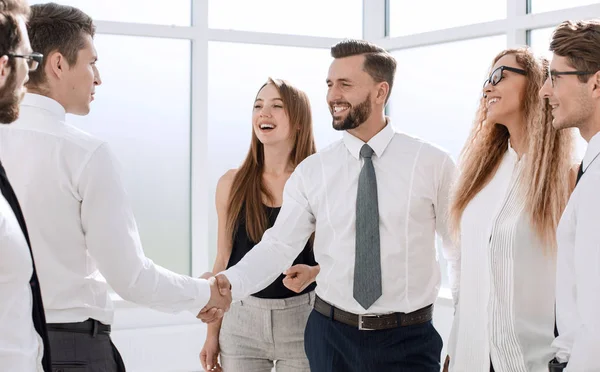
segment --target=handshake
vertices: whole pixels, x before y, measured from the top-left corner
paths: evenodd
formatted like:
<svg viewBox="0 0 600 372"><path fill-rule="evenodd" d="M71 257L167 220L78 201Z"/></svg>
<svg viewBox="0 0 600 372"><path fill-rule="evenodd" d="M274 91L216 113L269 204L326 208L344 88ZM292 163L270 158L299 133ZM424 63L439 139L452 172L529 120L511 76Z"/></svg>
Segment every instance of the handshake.
<svg viewBox="0 0 600 372"><path fill-rule="evenodd" d="M199 277L208 280L210 286L211 296L209 301L203 309L198 313L197 318L206 323L211 323L217 321L223 317L225 312L229 310L232 300L231 289L231 285L227 277L222 274L217 274L215 277L211 272L207 272ZM302 264L297 264L286 270L283 274L284 275L283 284L290 290L296 293L301 292L314 282L320 270L320 266L310 266Z"/></svg>
<svg viewBox="0 0 600 372"><path fill-rule="evenodd" d="M211 296L208 302L202 310L198 313L197 318L206 323L211 323L217 321L223 317L225 312L229 310L232 300L231 289L231 285L228 279L224 275L220 274L216 276L209 272L202 274L201 278L208 280L210 287Z"/></svg>

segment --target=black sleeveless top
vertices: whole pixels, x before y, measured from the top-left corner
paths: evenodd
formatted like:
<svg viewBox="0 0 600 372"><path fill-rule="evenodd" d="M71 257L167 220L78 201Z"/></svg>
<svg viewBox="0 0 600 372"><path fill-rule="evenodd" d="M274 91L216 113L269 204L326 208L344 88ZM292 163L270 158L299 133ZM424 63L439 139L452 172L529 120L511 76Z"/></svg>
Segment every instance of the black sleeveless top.
<svg viewBox="0 0 600 372"><path fill-rule="evenodd" d="M251 241L246 230L246 225L243 217L241 217L238 222L237 231L233 239L232 252L227 267L228 268L238 263L257 243ZM287 298L304 294L314 290L316 283L311 283L305 290L300 293L296 293L288 289L283 283L285 276L283 274L263 290L251 295L259 298L274 299L278 299ZM310 266L317 266L315 259L311 243L309 241L303 250L293 263L292 266L298 264L304 264ZM265 206L269 222L267 227L273 227L280 210L280 206L276 208ZM240 215L244 216L244 212Z"/></svg>

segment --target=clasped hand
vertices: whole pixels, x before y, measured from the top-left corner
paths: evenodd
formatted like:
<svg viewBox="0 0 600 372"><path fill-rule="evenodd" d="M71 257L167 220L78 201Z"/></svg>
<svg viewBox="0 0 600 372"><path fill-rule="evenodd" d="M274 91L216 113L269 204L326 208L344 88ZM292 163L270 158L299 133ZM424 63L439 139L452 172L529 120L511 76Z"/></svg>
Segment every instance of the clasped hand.
<svg viewBox="0 0 600 372"><path fill-rule="evenodd" d="M216 276L212 276L212 273L205 273L200 277L208 280L210 287L211 295L210 299L203 309L198 313L197 318L206 323L212 323L222 318L225 312L229 310L232 300L231 289L231 285L228 279L224 275L220 274Z"/></svg>

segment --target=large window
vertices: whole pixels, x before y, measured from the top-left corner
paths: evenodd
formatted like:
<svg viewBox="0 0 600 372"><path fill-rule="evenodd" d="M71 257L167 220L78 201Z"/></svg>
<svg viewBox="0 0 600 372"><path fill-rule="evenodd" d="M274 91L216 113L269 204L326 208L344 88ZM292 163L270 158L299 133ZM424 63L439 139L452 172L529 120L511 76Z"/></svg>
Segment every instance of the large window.
<svg viewBox="0 0 600 372"><path fill-rule="evenodd" d="M394 88L389 105L389 111L394 127L398 130L433 143L450 152L452 156L456 160L472 127L476 110L480 100L483 84L494 56L506 47L506 39L504 35L397 51L393 53L398 63ZM438 255L442 270L443 284L447 285L447 265L440 249L441 243L438 239ZM467 58L456 57L469 55Z"/></svg>
<svg viewBox="0 0 600 372"><path fill-rule="evenodd" d="M191 23L191 8L192 4L191 0L169 0L168 2L163 0L59 0L54 2L79 8L96 20L124 22L129 22L166 25L189 26ZM41 0L29 0L30 5L49 2Z"/></svg>
<svg viewBox="0 0 600 372"><path fill-rule="evenodd" d="M391 37L414 34L483 22L504 19L506 15L506 0L435 0L421 1L389 0L389 32Z"/></svg>
<svg viewBox="0 0 600 372"><path fill-rule="evenodd" d="M395 85L389 106L389 111L397 129L435 143L450 152L456 160L472 127L475 114L482 92L482 86L494 57L506 47L506 37L498 36L397 51L393 53L398 63Z"/></svg>
<svg viewBox="0 0 600 372"><path fill-rule="evenodd" d="M249 149L252 129L251 124L252 107L258 90L266 81L268 77L285 79L309 95L313 116L313 127L317 148L321 149L342 136L332 128L332 120L326 102L326 77L331 59L328 49L317 49L211 42L209 46L209 97L208 128L210 169L208 171L209 195L211 211L209 219L209 247L211 264L215 255L217 218L214 206L215 189L218 180L228 169L237 168L244 159Z"/></svg>
<svg viewBox="0 0 600 372"><path fill-rule="evenodd" d="M280 0L209 0L209 28L280 33L317 36L359 38L362 34L362 0L304 0L300 1Z"/></svg>
<svg viewBox="0 0 600 372"><path fill-rule="evenodd" d="M572 0L568 1L560 0L528 0L530 3L530 9L531 13L536 13L545 12L564 9L569 8L594 4L598 4L598 0Z"/></svg>
<svg viewBox="0 0 600 372"><path fill-rule="evenodd" d="M96 88L96 98L92 105L90 114L84 117L68 115L67 121L108 142L122 165L122 173L133 208L146 254L161 265L181 273L190 273L190 41L180 40L110 35L97 35L95 41L99 57L98 66L103 84ZM140 56L150 55L157 50L167 50L178 58L170 58L168 63L152 63L152 68L134 67L140 60Z"/></svg>

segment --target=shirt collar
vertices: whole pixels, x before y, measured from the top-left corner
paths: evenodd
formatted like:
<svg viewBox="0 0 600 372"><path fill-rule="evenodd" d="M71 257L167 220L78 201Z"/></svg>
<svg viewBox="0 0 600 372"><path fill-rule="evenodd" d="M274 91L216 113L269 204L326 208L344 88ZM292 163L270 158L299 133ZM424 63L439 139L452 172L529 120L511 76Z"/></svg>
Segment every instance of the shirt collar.
<svg viewBox="0 0 600 372"><path fill-rule="evenodd" d="M386 117L386 126L382 130L369 140L367 144L371 147L378 158L381 158L385 150L392 139L395 133L388 117ZM360 151L365 142L352 135L348 131L344 131L343 136L343 142L348 150L356 159L360 159Z"/></svg>
<svg viewBox="0 0 600 372"><path fill-rule="evenodd" d="M588 144L587 149L585 155L583 159L583 165L582 170L585 172L592 161L599 155L600 151L600 132L592 137Z"/></svg>
<svg viewBox="0 0 600 372"><path fill-rule="evenodd" d="M60 103L53 99L42 95L30 93L26 93L21 103L22 106L28 106L37 108L45 110L49 112L60 120L65 122L66 113L64 107Z"/></svg>

